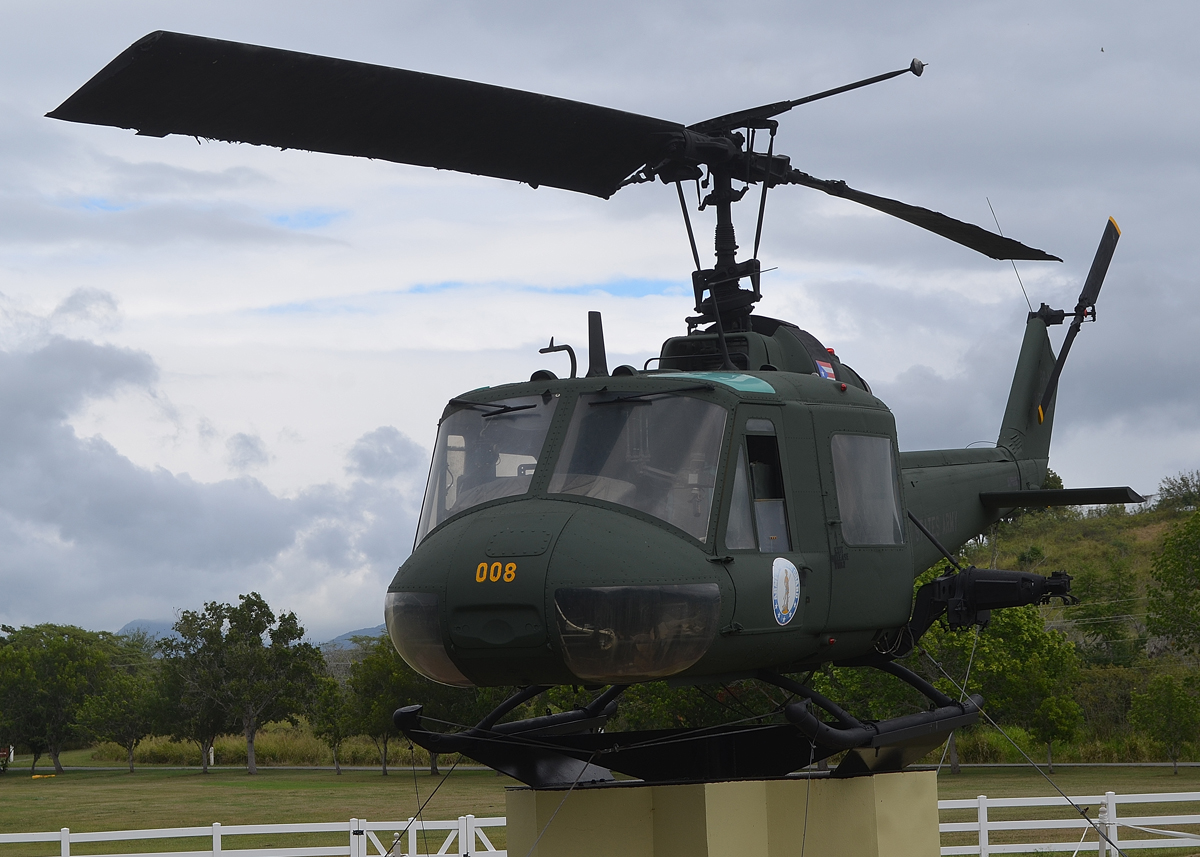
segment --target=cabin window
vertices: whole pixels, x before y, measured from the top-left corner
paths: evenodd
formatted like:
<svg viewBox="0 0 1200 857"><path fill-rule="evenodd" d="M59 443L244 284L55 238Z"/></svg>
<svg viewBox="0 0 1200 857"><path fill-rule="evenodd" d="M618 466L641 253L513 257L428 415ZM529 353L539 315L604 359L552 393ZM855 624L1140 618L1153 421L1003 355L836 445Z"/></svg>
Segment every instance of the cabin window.
<svg viewBox="0 0 1200 857"><path fill-rule="evenodd" d="M657 393L605 393L582 394L577 402L548 492L593 498L639 510L678 527L702 542L706 540L711 512L713 492L727 413L724 408L697 398Z"/></svg>
<svg viewBox="0 0 1200 857"><path fill-rule="evenodd" d="M759 550L765 554L791 550L784 493L784 482L773 422L763 419L750 419L746 424L747 431L766 432L770 435L747 434L745 446L738 449L725 543L727 549Z"/></svg>
<svg viewBox="0 0 1200 857"><path fill-rule="evenodd" d="M747 472L745 449L739 446L736 465L729 517L727 522L725 544L727 549L734 550L744 549L751 550L756 548L753 517Z"/></svg>
<svg viewBox="0 0 1200 857"><path fill-rule="evenodd" d="M753 500L756 533L760 552L771 553L791 550L788 528L783 476L777 442L774 436L747 434L746 447L749 465L750 487Z"/></svg>
<svg viewBox="0 0 1200 857"><path fill-rule="evenodd" d="M901 523L898 481L891 438L850 434L834 434L831 443L834 474L843 538L848 545L897 545L903 543L903 528Z"/></svg>
<svg viewBox="0 0 1200 857"><path fill-rule="evenodd" d="M548 395L521 397L469 405L448 415L440 425L416 540L418 544L436 526L458 512L487 501L525 493L529 489L558 399Z"/></svg>

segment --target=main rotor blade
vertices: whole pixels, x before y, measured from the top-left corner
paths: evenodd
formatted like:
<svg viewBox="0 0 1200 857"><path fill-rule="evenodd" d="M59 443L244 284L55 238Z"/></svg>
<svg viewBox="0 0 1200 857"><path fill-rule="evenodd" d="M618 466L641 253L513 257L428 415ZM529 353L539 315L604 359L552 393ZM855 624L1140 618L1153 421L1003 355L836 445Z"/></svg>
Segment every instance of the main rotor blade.
<svg viewBox="0 0 1200 857"><path fill-rule="evenodd" d="M1058 257L968 223L960 221L938 212L866 193L849 187L845 182L820 179L794 169L789 171L780 183L797 184L823 191L828 194L857 202L925 229L997 260L1063 261Z"/></svg>
<svg viewBox="0 0 1200 857"><path fill-rule="evenodd" d="M920 76L925 68L924 62L914 58L908 67L851 83L794 100L786 100L727 114L688 126L689 130L701 133L715 133L742 127L762 127L765 120L790 110L794 107L877 83L908 73Z"/></svg>
<svg viewBox="0 0 1200 857"><path fill-rule="evenodd" d="M623 179L655 157L662 145L661 135L683 129L681 124L579 102L452 78L222 40L158 31L134 43L48 116L68 121L131 128L151 137L172 134L388 160L550 186L608 198Z"/></svg>

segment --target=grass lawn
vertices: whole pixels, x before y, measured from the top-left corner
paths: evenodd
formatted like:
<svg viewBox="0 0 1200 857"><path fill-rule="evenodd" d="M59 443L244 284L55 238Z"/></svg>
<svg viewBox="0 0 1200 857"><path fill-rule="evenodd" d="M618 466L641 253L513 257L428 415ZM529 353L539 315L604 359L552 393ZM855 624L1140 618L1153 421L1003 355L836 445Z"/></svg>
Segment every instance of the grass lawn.
<svg viewBox="0 0 1200 857"><path fill-rule="evenodd" d="M1200 791L1200 768L1181 767L1178 775L1172 775L1171 767L1073 767L1059 764L1051 780L1069 796L1084 795L1103 795L1107 790L1119 794ZM959 775L952 775L944 768L939 777L939 798L944 799L958 799L975 798L981 794L996 798L1049 796L1057 793L1052 785L1036 771L1028 767L964 767Z"/></svg>
<svg viewBox="0 0 1200 857"><path fill-rule="evenodd" d="M13 767L0 780L0 832L50 831L69 826L73 831L112 830L202 825L316 821L345 822L354 817L383 821L403 821L416 812L418 792L423 800L440 780L419 769L415 781L410 769L397 768L386 778L377 771L348 771L337 777L331 770L262 768L257 776L248 776L242 769L217 769L205 776L194 770L169 770L146 766L131 775L121 770L72 770L56 777L31 779L28 767ZM1174 777L1168 768L1077 768L1060 766L1053 780L1069 795L1200 790L1200 768L1184 768ZM469 812L481 817L505 814L504 788L515 782L488 771L454 771L424 810L425 819L450 819ZM1054 794L1053 789L1037 772L1027 768L966 768L957 776L944 771L938 780L941 798L1033 796ZM0 857L47 857L58 854L57 842L34 845L0 845ZM208 847L204 840L161 840L128 844L126 852ZM241 838L227 842L229 848L301 844L298 837ZM115 849L100 844L72 847L77 854L110 853ZM502 830L491 836L497 847L505 847ZM38 773L50 772L39 764Z"/></svg>
<svg viewBox="0 0 1200 857"><path fill-rule="evenodd" d="M68 827L74 832L192 826L297 822L347 822L353 817L379 821L404 821L417 812L417 793L424 801L440 780L419 769L415 779L410 769L393 769L386 778L377 771L346 771L339 777L330 770L300 770L262 768L257 776L248 776L243 769L217 769L204 776L196 770L167 770L145 767L132 774L114 770L72 770L58 776L32 779L27 769L11 768L0 780L0 833L46 831ZM470 813L480 816L499 816L505 813L504 787L515 782L489 771L455 771L434 795L422 814L426 820L446 820ZM202 840L159 840L128 844L73 846L72 853L86 854L183 849L208 847ZM291 836L237 838L228 842L230 848L320 844ZM41 857L58 854L57 842L31 845L0 845L0 857ZM488 834L497 847L504 847L503 830ZM342 842L345 833L320 840ZM385 845L390 837L379 834Z"/></svg>

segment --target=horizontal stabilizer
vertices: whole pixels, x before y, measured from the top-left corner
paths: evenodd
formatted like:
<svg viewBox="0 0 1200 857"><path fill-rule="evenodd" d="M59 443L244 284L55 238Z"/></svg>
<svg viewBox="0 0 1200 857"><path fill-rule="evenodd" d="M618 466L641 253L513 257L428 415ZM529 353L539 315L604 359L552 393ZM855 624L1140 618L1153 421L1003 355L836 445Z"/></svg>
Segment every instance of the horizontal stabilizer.
<svg viewBox="0 0 1200 857"><path fill-rule="evenodd" d="M979 496L984 506L994 508L1034 507L1142 503L1146 498L1138 494L1129 487L1101 487L1095 488L1052 489L996 492L981 492Z"/></svg>

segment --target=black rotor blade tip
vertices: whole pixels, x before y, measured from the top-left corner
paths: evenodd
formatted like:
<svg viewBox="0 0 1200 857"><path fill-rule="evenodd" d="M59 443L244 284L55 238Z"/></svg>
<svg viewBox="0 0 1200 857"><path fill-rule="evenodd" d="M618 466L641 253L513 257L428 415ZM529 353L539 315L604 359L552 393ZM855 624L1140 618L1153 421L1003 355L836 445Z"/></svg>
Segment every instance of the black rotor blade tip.
<svg viewBox="0 0 1200 857"><path fill-rule="evenodd" d="M921 60L914 58L911 62L909 69L910 72L917 76L921 76L926 65Z"/></svg>

